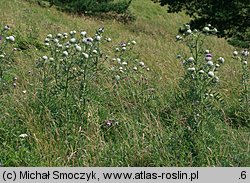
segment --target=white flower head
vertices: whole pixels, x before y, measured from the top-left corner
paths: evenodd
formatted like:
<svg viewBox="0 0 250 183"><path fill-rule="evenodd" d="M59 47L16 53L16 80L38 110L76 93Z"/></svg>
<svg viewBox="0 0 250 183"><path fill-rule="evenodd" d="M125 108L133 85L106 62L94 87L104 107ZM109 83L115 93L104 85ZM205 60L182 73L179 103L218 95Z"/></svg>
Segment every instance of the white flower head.
<svg viewBox="0 0 250 183"><path fill-rule="evenodd" d="M68 52L67 51L63 51L63 55L67 57L68 56Z"/></svg>
<svg viewBox="0 0 250 183"><path fill-rule="evenodd" d="M89 37L88 38L84 38L83 41L85 44L91 45L93 41L93 38Z"/></svg>
<svg viewBox="0 0 250 183"><path fill-rule="evenodd" d="M4 30L10 30L10 26L6 25L5 27L4 25Z"/></svg>
<svg viewBox="0 0 250 183"><path fill-rule="evenodd" d="M247 61L243 61L243 64L246 65L249 63Z"/></svg>
<svg viewBox="0 0 250 183"><path fill-rule="evenodd" d="M102 40L101 39L101 36L97 35L95 39L98 41Z"/></svg>
<svg viewBox="0 0 250 183"><path fill-rule="evenodd" d="M133 67L133 70L136 71L139 69L137 67Z"/></svg>
<svg viewBox="0 0 250 183"><path fill-rule="evenodd" d="M212 59L212 57L205 57L206 62L207 61L211 61Z"/></svg>
<svg viewBox="0 0 250 183"><path fill-rule="evenodd" d="M58 43L60 41L57 39L52 40L56 43Z"/></svg>
<svg viewBox="0 0 250 183"><path fill-rule="evenodd" d="M233 53L234 56L237 56L238 54L237 50L236 52L235 50Z"/></svg>
<svg viewBox="0 0 250 183"><path fill-rule="evenodd" d="M225 61L223 57L219 57L218 61L221 63L224 63Z"/></svg>
<svg viewBox="0 0 250 183"><path fill-rule="evenodd" d="M185 27L186 29L190 29L190 25L188 24L186 24Z"/></svg>
<svg viewBox="0 0 250 183"><path fill-rule="evenodd" d="M217 32L218 34L218 31L215 27L213 30L212 28L212 33L216 34Z"/></svg>
<svg viewBox="0 0 250 183"><path fill-rule="evenodd" d="M176 39L178 41L182 39L182 36L178 35L177 34Z"/></svg>
<svg viewBox="0 0 250 183"><path fill-rule="evenodd" d="M209 54L211 52L209 50L205 50L205 54Z"/></svg>
<svg viewBox="0 0 250 183"><path fill-rule="evenodd" d="M9 40L13 42L15 41L15 37L13 36L9 36Z"/></svg>
<svg viewBox="0 0 250 183"><path fill-rule="evenodd" d="M192 30L190 29L189 29L185 32L188 34L192 34Z"/></svg>
<svg viewBox="0 0 250 183"><path fill-rule="evenodd" d="M195 67L192 67L187 69L188 71L192 71L192 72L196 70Z"/></svg>
<svg viewBox="0 0 250 183"><path fill-rule="evenodd" d="M193 57L189 57L188 60L189 62L193 62L195 59Z"/></svg>
<svg viewBox="0 0 250 183"><path fill-rule="evenodd" d="M127 65L129 63L125 62L122 62L122 65Z"/></svg>
<svg viewBox="0 0 250 183"><path fill-rule="evenodd" d="M82 31L80 34L80 35L85 37L87 34L87 32L86 31Z"/></svg>
<svg viewBox="0 0 250 183"><path fill-rule="evenodd" d="M51 39L53 37L52 34L48 34L47 37L47 38Z"/></svg>
<svg viewBox="0 0 250 183"><path fill-rule="evenodd" d="M118 58L116 59L118 64L121 64L121 60L122 59Z"/></svg>
<svg viewBox="0 0 250 183"><path fill-rule="evenodd" d="M98 50L96 50L91 51L95 54L99 53L96 51Z"/></svg>
<svg viewBox="0 0 250 183"><path fill-rule="evenodd" d="M210 31L210 28L208 27L204 27L203 30L206 34L207 33Z"/></svg>
<svg viewBox="0 0 250 183"><path fill-rule="evenodd" d="M211 61L208 61L207 64L209 66L213 66L215 64Z"/></svg>
<svg viewBox="0 0 250 183"><path fill-rule="evenodd" d="M0 58L4 58L5 57L2 53L0 56Z"/></svg>
<svg viewBox="0 0 250 183"><path fill-rule="evenodd" d="M82 50L81 46L77 45L76 46L76 50L78 51L82 51Z"/></svg>
<svg viewBox="0 0 250 183"><path fill-rule="evenodd" d="M241 52L242 56L247 57L249 55L249 51L248 50L244 50Z"/></svg>
<svg viewBox="0 0 250 183"><path fill-rule="evenodd" d="M204 70L199 70L199 72L197 73L204 74L205 73Z"/></svg>
<svg viewBox="0 0 250 183"><path fill-rule="evenodd" d="M139 61L139 65L143 67L145 66L145 63L141 61L140 63Z"/></svg>
<svg viewBox="0 0 250 183"><path fill-rule="evenodd" d="M98 32L103 33L104 31L104 27L100 27L98 30Z"/></svg>
<svg viewBox="0 0 250 183"><path fill-rule="evenodd" d="M20 134L19 136L20 138L24 138L28 136L27 134Z"/></svg>
<svg viewBox="0 0 250 183"><path fill-rule="evenodd" d="M107 42L111 42L112 41L111 38L107 38Z"/></svg>
<svg viewBox="0 0 250 183"><path fill-rule="evenodd" d="M208 76L213 77L215 76L213 71L209 71L208 74Z"/></svg>
<svg viewBox="0 0 250 183"><path fill-rule="evenodd" d="M42 56L42 57L44 60L48 60L48 56L44 55L46 56Z"/></svg>
<svg viewBox="0 0 250 183"><path fill-rule="evenodd" d="M63 45L58 43L57 46L58 48L62 48L63 46Z"/></svg>
<svg viewBox="0 0 250 183"><path fill-rule="evenodd" d="M89 58L89 55L87 53L83 53L84 58L87 59Z"/></svg>
<svg viewBox="0 0 250 183"><path fill-rule="evenodd" d="M64 36L60 33L58 33L57 36L58 38L62 38Z"/></svg>
<svg viewBox="0 0 250 183"><path fill-rule="evenodd" d="M213 79L213 82L218 83L219 81L219 77L215 76Z"/></svg>
<svg viewBox="0 0 250 183"><path fill-rule="evenodd" d="M134 40L130 42L134 45L136 44L136 41Z"/></svg>
<svg viewBox="0 0 250 183"><path fill-rule="evenodd" d="M76 38L71 38L70 41L71 43L75 43L76 42Z"/></svg>
<svg viewBox="0 0 250 183"><path fill-rule="evenodd" d="M120 80L120 76L118 75L116 75L115 78L116 80Z"/></svg>
<svg viewBox="0 0 250 183"><path fill-rule="evenodd" d="M74 30L72 31L70 31L71 36L72 35L76 34L76 31Z"/></svg>
<svg viewBox="0 0 250 183"><path fill-rule="evenodd" d="M126 47L122 47L122 51L126 51Z"/></svg>
<svg viewBox="0 0 250 183"><path fill-rule="evenodd" d="M52 58L49 58L50 61L54 61L54 58L50 57Z"/></svg>

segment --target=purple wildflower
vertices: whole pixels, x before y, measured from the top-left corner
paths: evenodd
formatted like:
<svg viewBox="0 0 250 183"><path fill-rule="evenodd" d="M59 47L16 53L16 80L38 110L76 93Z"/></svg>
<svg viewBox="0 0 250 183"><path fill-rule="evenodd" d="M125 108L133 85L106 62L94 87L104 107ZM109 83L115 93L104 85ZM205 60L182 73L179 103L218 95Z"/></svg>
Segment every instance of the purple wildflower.
<svg viewBox="0 0 250 183"><path fill-rule="evenodd" d="M205 57L212 57L212 54L209 53L208 55L207 53Z"/></svg>
<svg viewBox="0 0 250 183"><path fill-rule="evenodd" d="M211 61L212 59L212 54L209 53L205 55L205 60L207 61Z"/></svg>

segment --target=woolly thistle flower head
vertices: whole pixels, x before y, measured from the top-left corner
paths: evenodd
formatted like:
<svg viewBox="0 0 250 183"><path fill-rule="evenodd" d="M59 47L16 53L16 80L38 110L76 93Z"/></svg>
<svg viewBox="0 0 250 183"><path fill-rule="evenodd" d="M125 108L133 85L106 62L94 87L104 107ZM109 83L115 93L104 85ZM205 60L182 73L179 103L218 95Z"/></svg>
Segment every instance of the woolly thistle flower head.
<svg viewBox="0 0 250 183"><path fill-rule="evenodd" d="M238 54L237 50L236 52L235 50L233 53L234 56L237 56Z"/></svg>
<svg viewBox="0 0 250 183"><path fill-rule="evenodd" d="M192 72L196 70L195 67L190 67L192 68L187 68L187 70Z"/></svg>
<svg viewBox="0 0 250 183"><path fill-rule="evenodd" d="M4 30L8 31L9 29L10 31L10 27L11 26L8 25L4 26Z"/></svg>
<svg viewBox="0 0 250 183"><path fill-rule="evenodd" d="M213 77L215 76L213 71L209 71L208 74L208 76Z"/></svg>
<svg viewBox="0 0 250 183"><path fill-rule="evenodd" d="M242 56L247 57L249 55L249 51L245 49L246 50L244 50L241 52Z"/></svg>
<svg viewBox="0 0 250 183"><path fill-rule="evenodd" d="M209 61L208 60L207 65L211 67L212 66L215 64L211 61Z"/></svg>
<svg viewBox="0 0 250 183"><path fill-rule="evenodd" d="M188 34L192 34L192 30L190 29L189 29L185 32Z"/></svg>
<svg viewBox="0 0 250 183"><path fill-rule="evenodd" d="M221 63L224 63L225 61L223 57L219 57L218 61Z"/></svg>
<svg viewBox="0 0 250 183"><path fill-rule="evenodd" d="M205 55L205 60L207 61L211 61L212 59L212 54L209 53Z"/></svg>
<svg viewBox="0 0 250 183"><path fill-rule="evenodd" d="M188 60L188 62L193 62L195 59L193 57L189 57Z"/></svg>
<svg viewBox="0 0 250 183"><path fill-rule="evenodd" d="M210 32L210 28L209 27L205 27L204 26L203 31L206 33Z"/></svg>
<svg viewBox="0 0 250 183"><path fill-rule="evenodd" d="M84 37L87 35L87 32L85 31L83 31L79 34Z"/></svg>
<svg viewBox="0 0 250 183"><path fill-rule="evenodd" d="M10 36L5 39L7 39L13 42L15 41L15 37L14 36Z"/></svg>

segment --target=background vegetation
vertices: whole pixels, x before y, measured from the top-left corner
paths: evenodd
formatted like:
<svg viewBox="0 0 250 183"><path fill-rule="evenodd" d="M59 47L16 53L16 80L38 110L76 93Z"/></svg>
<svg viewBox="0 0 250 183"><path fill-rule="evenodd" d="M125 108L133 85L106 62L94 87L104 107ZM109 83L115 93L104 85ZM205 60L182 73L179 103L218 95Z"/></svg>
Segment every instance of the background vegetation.
<svg viewBox="0 0 250 183"><path fill-rule="evenodd" d="M192 27L200 28L204 26L209 23L216 27L219 31L218 35L224 37L231 38L230 43L236 46L240 46L245 48L250 46L250 38L249 34L250 30L250 2L247 0L202 0L198 1L192 0L161 0L157 1L153 0L156 2L160 2L161 6L166 5L168 6L168 12L173 13L184 11L187 12L185 13L194 19L190 23Z"/></svg>

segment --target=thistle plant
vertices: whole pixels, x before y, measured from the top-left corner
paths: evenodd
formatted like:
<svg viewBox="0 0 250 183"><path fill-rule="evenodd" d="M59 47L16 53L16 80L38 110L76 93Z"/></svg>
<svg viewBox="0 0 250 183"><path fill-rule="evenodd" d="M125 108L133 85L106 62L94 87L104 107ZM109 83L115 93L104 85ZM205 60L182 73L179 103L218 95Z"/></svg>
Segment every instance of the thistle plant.
<svg viewBox="0 0 250 183"><path fill-rule="evenodd" d="M36 60L36 65L40 73L42 86L39 91L39 97L43 104L45 106L49 107L52 113L64 113L66 121L70 121L70 117L76 111L83 121L84 117L84 113L85 113L90 92L90 86L94 79L100 59L102 59L102 52L100 49L100 45L102 41L102 35L105 29L101 28L97 30L95 35L91 37L84 31L78 33L75 31L71 31L68 33L59 33L56 35L48 34L44 41L44 44L47 48L47 53Z"/></svg>
<svg viewBox="0 0 250 183"><path fill-rule="evenodd" d="M182 101L191 105L192 107L192 111L200 116L201 115L206 118L209 116L205 114L213 108L213 102L217 100L222 100L219 94L216 90L216 88L219 82L218 72L221 66L225 62L224 58L220 57L216 58L209 49L204 49L204 44L208 35L217 33L217 29L211 29L211 27L206 27L201 31L195 30L191 30L189 25L186 25L186 30L183 36L176 36L176 40L185 43L189 50L190 55L178 56L182 61L182 65L184 69L184 75L180 82L180 86L184 92L183 92L178 96L182 98L178 102ZM196 121L199 123L202 121Z"/></svg>
<svg viewBox="0 0 250 183"><path fill-rule="evenodd" d="M197 138L202 138L204 127L207 123L211 123L212 119L218 114L218 110L216 109L216 105L217 101L222 101L222 98L219 93L216 89L219 82L218 72L221 66L225 62L224 58L220 57L215 57L213 52L207 49L204 49L206 41L207 36L211 34L215 34L217 30L209 25L201 31L195 30L191 30L189 25L186 25L184 29L184 34L176 36L177 41L184 43L188 47L189 53L183 56L179 55L178 58L181 59L184 71L184 75L180 82L180 90L177 95L175 102L178 108L181 108L181 113L185 121L185 125L186 131L185 136L187 141L190 145L190 149L194 165L197 161L197 157L201 150L198 146Z"/></svg>
<svg viewBox="0 0 250 183"><path fill-rule="evenodd" d="M243 125L250 126L249 122L250 122L250 99L250 76L249 72L250 72L248 60L249 56L249 52L246 48L239 53L236 51L233 52L233 58L236 60L240 61L241 65L241 83L239 104L239 109L236 115L240 120Z"/></svg>
<svg viewBox="0 0 250 183"><path fill-rule="evenodd" d="M15 36L9 34L10 27L9 26L5 26L4 28L0 30L0 95L2 95L4 91L5 90L9 87L7 87L8 81L8 73L11 67L12 63L11 57L12 55L13 49L11 48L13 43L15 42Z"/></svg>
<svg viewBox="0 0 250 183"><path fill-rule="evenodd" d="M113 57L110 61L110 68L114 82L115 90L117 95L126 96L130 97L131 102L138 104L146 102L150 95L149 86L149 80L147 72L151 71L142 60L140 60L137 54L132 51L137 42L133 40L129 41L119 43L119 44L114 46L114 52ZM123 92L128 92L126 94Z"/></svg>

